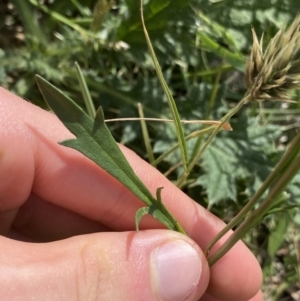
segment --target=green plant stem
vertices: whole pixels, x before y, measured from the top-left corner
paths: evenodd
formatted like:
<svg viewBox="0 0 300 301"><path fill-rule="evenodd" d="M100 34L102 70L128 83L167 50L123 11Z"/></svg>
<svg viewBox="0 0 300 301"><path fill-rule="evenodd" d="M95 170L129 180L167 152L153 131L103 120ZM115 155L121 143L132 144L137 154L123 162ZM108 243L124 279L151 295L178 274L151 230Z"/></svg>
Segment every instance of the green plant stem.
<svg viewBox="0 0 300 301"><path fill-rule="evenodd" d="M260 221L265 214L272 205L280 193L282 193L288 184L292 179L298 172L300 168L300 156L298 156L290 165L288 169L281 175L276 184L275 184L266 198L258 208L251 213L248 217L235 231L228 239L208 260L209 266L211 266L215 263L230 250L233 245L240 239L253 227L260 222Z"/></svg>
<svg viewBox="0 0 300 301"><path fill-rule="evenodd" d="M187 177L190 172L197 163L201 157L203 153L212 141L221 128L224 124L226 122L235 114L247 103L250 101L250 95L246 95L243 99L220 120L220 123L214 130L203 146L199 153L197 154L189 165L186 172L181 176L177 183L177 187L181 188L184 184Z"/></svg>
<svg viewBox="0 0 300 301"><path fill-rule="evenodd" d="M287 167L295 158L299 151L300 141L300 132L292 141L289 147L276 166L263 183L261 187L259 188L251 199L235 217L210 241L205 251L205 254L208 255L210 251L215 244L220 239L231 229L237 224L241 221L241 220L254 206L257 203L264 193L276 179L280 177Z"/></svg>
<svg viewBox="0 0 300 301"><path fill-rule="evenodd" d="M165 177L167 177L174 171L182 165L182 162L178 162L178 163L170 167L164 174Z"/></svg>
<svg viewBox="0 0 300 301"><path fill-rule="evenodd" d="M216 127L212 126L205 129L193 132L187 136L185 138L186 141L196 138L200 136L208 133L214 130L214 128ZM178 143L171 148L156 159L152 164L154 166L156 166L164 160L165 158L179 147L179 145Z"/></svg>
<svg viewBox="0 0 300 301"><path fill-rule="evenodd" d="M192 133L185 137L186 141L193 139L208 133L214 130L215 126L211 126L211 127L205 129L192 132ZM180 146L177 144L170 149L168 151L164 153L154 161L153 166L155 166L159 164L163 159L177 149ZM178 163L174 165L168 170L163 174L166 176L166 177L180 166L181 166L181 162L178 162ZM224 130L231 130L228 126L226 129L224 125Z"/></svg>
<svg viewBox="0 0 300 301"><path fill-rule="evenodd" d="M88 113L91 118L95 118L96 112L94 104L91 97L85 80L80 67L78 63L76 62L75 61L76 73L77 77L81 90L83 97L87 110Z"/></svg>
<svg viewBox="0 0 300 301"><path fill-rule="evenodd" d="M141 103L138 103L138 109L140 120L142 131L145 147L147 152L150 164L154 165L153 164L154 160L155 160L153 152L151 145L148 131L147 126L145 120L143 109Z"/></svg>
<svg viewBox="0 0 300 301"><path fill-rule="evenodd" d="M212 110L215 104L217 94L221 77L223 69L222 64L220 68L219 67L219 72L218 72L214 82L214 84L213 88L209 102L207 111L204 119L208 119L210 116Z"/></svg>
<svg viewBox="0 0 300 301"><path fill-rule="evenodd" d="M161 194L162 187L158 187L156 191L156 195L157 203L160 204L160 211L164 213L165 216L171 220L172 224L173 224L176 231L185 235L186 235L186 233L184 229L182 227L166 208L162 201Z"/></svg>
<svg viewBox="0 0 300 301"><path fill-rule="evenodd" d="M204 119L209 119L211 112L211 111L214 106L218 89L218 87L220 80L223 68L222 66L220 67L215 80L214 85L210 98L208 106L207 111L205 114ZM191 155L192 160L191 161L195 158L201 146L203 140L203 136L200 136L196 142L196 143L193 150L192 157Z"/></svg>
<svg viewBox="0 0 300 301"><path fill-rule="evenodd" d="M175 125L178 141L180 148L182 157L183 165L185 172L184 174L187 174L188 158L186 142L184 138L184 131L181 123L179 114L174 100L171 92L167 85L162 73L161 69L156 57L155 52L152 46L151 41L149 36L144 22L143 11L143 1L141 0L141 15L142 25L149 50L151 56L153 61L158 78L167 97L169 105Z"/></svg>

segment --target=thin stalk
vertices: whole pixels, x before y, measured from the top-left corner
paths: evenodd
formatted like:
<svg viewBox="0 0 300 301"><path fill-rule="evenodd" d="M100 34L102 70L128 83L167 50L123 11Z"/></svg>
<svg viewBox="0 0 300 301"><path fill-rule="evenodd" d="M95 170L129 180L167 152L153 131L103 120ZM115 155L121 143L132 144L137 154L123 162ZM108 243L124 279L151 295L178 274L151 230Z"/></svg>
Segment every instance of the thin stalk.
<svg viewBox="0 0 300 301"><path fill-rule="evenodd" d="M181 120L182 125L183 124L197 124L214 125L210 127L205 129L192 132L192 133L185 137L186 142L187 141L191 139L196 138L200 136L210 132L214 130L216 126L220 124L221 123L220 121L208 120ZM122 118L106 119L105 121L106 123L110 122L127 121L140 121L163 122L174 122L174 120L161 118L129 117L131 118ZM175 145L166 152L159 157L154 161L152 163L153 167L159 164L162 160L179 147L178 143ZM222 127L223 130L231 131L232 130L231 126L229 122L225 122Z"/></svg>
<svg viewBox="0 0 300 301"><path fill-rule="evenodd" d="M300 155L292 162L290 162L289 168L285 170L284 174L279 177L278 181L274 185L270 192L266 198L258 208L251 213L248 217L235 231L228 239L208 260L209 266L211 266L215 263L230 250L233 245L240 239L253 227L260 222L261 219L272 205L277 196L282 193L288 184L292 179L298 172L300 168Z"/></svg>
<svg viewBox="0 0 300 301"><path fill-rule="evenodd" d="M167 177L180 166L182 165L182 162L178 162L178 163L174 165L170 168L169 167L169 171L168 169L164 174L165 177Z"/></svg>
<svg viewBox="0 0 300 301"><path fill-rule="evenodd" d="M127 121L139 121L143 120L145 121L160 122L164 122L168 123L173 122L175 121L171 119L157 118L148 118L134 117L130 117L128 118L122 118L106 119L105 122ZM196 124L213 125L217 126L221 123L220 121L208 120L181 120L179 121L183 124ZM229 131L233 130L228 122L226 123L224 123L222 128L225 130Z"/></svg>
<svg viewBox="0 0 300 301"><path fill-rule="evenodd" d="M250 97L251 96L247 95L231 110L220 120L220 123L215 129L205 143L199 153L195 157L189 165L187 170L180 178L177 183L177 187L181 188L183 186L188 175L193 168L194 166L199 160L203 153L212 141L223 125L247 103L250 101Z"/></svg>
<svg viewBox="0 0 300 301"><path fill-rule="evenodd" d="M298 172L300 168L300 155L290 166L290 167L280 178L261 205L248 216L248 217L235 231L226 241L208 260L209 267L213 265L233 247L237 241L241 239L250 229L260 222L260 221L265 214L272 205L273 202L279 194L283 192L283 191L289 183Z"/></svg>
<svg viewBox="0 0 300 301"><path fill-rule="evenodd" d="M208 119L210 115L213 108L215 104L217 94L222 73L223 70L222 65L219 69L219 71L215 79L213 88L209 102L207 111L205 116L206 116Z"/></svg>
<svg viewBox="0 0 300 301"><path fill-rule="evenodd" d="M204 119L209 119L211 112L211 111L214 106L218 89L219 84L222 72L222 67L220 67L216 77L215 80L212 92L210 98L207 110L205 114ZM193 150L192 157L191 155L192 160L193 160L199 151L200 148L203 140L203 136L200 136L196 142L196 143Z"/></svg>
<svg viewBox="0 0 300 301"><path fill-rule="evenodd" d="M277 178L281 177L281 175L289 165L295 158L299 151L300 139L300 132L293 140L285 153L277 164L273 171L269 175L251 199L235 217L210 241L205 251L206 257L210 251L215 244L220 239L231 229L237 224L241 221L241 220L254 206L257 203L264 193Z"/></svg>
<svg viewBox="0 0 300 301"><path fill-rule="evenodd" d="M192 133L185 137L185 140L188 141L190 140L206 134L213 131L215 127L213 126L200 130L192 132ZM164 153L155 160L152 165L155 166L156 166L163 161L164 157L165 158L171 153L176 150L179 146L178 142L177 144ZM225 129L225 127L222 128Z"/></svg>
<svg viewBox="0 0 300 301"><path fill-rule="evenodd" d="M154 160L155 160L153 152L151 145L148 131L147 126L145 121L143 109L141 103L138 103L138 109L142 131L143 138L145 146L148 156L150 164L153 164Z"/></svg>
<svg viewBox="0 0 300 301"><path fill-rule="evenodd" d="M182 125L180 121L180 117L174 100L171 92L167 85L162 73L161 69L156 57L155 52L152 46L151 41L149 36L144 22L143 11L143 1L141 0L141 16L142 24L146 40L155 68L158 77L164 91L167 97L169 105L175 125L178 141L180 147L183 164L184 170L186 175L188 166L188 159L187 148L186 143L184 137L184 131Z"/></svg>
<svg viewBox="0 0 300 301"><path fill-rule="evenodd" d="M96 112L95 107L89 92L85 79L83 75L80 67L78 63L76 62L75 61L76 72L77 70L76 74L80 87L81 92L83 96L84 101L87 109L87 111L90 117L95 118Z"/></svg>

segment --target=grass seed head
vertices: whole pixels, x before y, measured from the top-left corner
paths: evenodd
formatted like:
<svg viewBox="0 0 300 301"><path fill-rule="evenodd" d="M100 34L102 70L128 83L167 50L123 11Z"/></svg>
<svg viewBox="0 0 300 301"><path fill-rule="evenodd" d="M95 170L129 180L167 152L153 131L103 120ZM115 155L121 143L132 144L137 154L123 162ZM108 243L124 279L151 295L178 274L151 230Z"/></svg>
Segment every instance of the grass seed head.
<svg viewBox="0 0 300 301"><path fill-rule="evenodd" d="M252 28L253 40L253 44L251 53L246 67L245 82L247 89L246 95L252 100L261 101L269 99L283 101L291 101L287 92L291 89L300 89L300 14L298 14L289 28L279 30L275 36L271 40L265 51L263 49L263 36L259 41L255 32Z"/></svg>

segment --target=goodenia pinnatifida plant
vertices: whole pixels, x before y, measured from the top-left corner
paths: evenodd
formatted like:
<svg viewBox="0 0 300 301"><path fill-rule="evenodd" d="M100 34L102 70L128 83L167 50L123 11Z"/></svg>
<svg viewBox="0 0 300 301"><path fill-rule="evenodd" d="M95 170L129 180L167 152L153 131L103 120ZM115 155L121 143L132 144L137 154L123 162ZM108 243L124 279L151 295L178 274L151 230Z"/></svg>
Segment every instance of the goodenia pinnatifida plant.
<svg viewBox="0 0 300 301"><path fill-rule="evenodd" d="M173 120L179 134L177 147L181 149L185 171L179 181L179 186L187 179L189 172L198 161L217 133L222 129L226 129L229 119L244 105L251 101L262 101L266 99L272 99L280 101L288 101L288 89L299 89L299 54L299 25L300 19L298 16L287 31L280 30L272 40L264 52L261 41L259 42L253 29L254 43L246 71L246 81L247 91L240 103L218 122L209 122L213 125L208 131L202 130L197 134L191 134L184 138L182 126L175 102L163 77L144 23L142 23L148 45L158 76L169 101L170 107L173 114ZM163 204L160 194L162 188L157 188L156 198L151 194L134 172L117 145L105 123L103 111L99 108L94 119L87 114L67 96L41 77L37 76L37 83L46 101L68 129L74 134L77 138L61 142L62 145L76 149L95 162L123 184L145 203L146 207L139 209L135 218L137 230L142 217L146 214L150 214L163 223L168 228L185 234L184 230ZM214 238L207 248L206 253L211 266L231 248L234 243L239 239L252 227L260 221L298 170L300 166L299 147L300 133L293 142L274 170L238 216ZM261 198L269 188L268 195L258 208L252 212L229 239L210 257L209 251L216 242L222 236L245 216ZM193 138L200 134L205 134L212 131L212 133L206 141L197 156L190 163L186 156L185 141ZM83 77L79 75L79 80L84 81Z"/></svg>

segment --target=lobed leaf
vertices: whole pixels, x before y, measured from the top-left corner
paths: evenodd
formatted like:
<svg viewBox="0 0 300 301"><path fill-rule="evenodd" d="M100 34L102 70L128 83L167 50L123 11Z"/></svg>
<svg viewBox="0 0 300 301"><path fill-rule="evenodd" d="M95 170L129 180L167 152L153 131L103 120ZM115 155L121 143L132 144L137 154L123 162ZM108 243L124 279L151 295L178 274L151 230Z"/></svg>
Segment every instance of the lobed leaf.
<svg viewBox="0 0 300 301"><path fill-rule="evenodd" d="M214 141L203 155L201 164L205 172L197 179L196 183L201 185L206 189L210 205L216 204L223 200L229 199L232 200L237 200L237 182L242 179L246 185L246 189L244 192L247 196L251 196L261 185L273 167L275 163L270 159L275 151L273 142L281 133L279 126L271 125L260 126L256 118L248 118L245 116L240 116L238 120L232 120L232 126L234 131L229 134L224 132ZM261 145L264 145L264 152L261 151Z"/></svg>
<svg viewBox="0 0 300 301"><path fill-rule="evenodd" d="M76 103L40 76L35 76L40 90L43 95L45 100L58 117L64 124L76 137L75 139L66 140L60 143L65 146L70 147L77 150L93 161L102 168L119 181L141 200L150 207L151 214L170 229L180 229L176 221L166 209L161 202L156 200L151 193L134 172L130 165L116 143L105 123L103 111L100 106L93 121Z"/></svg>

